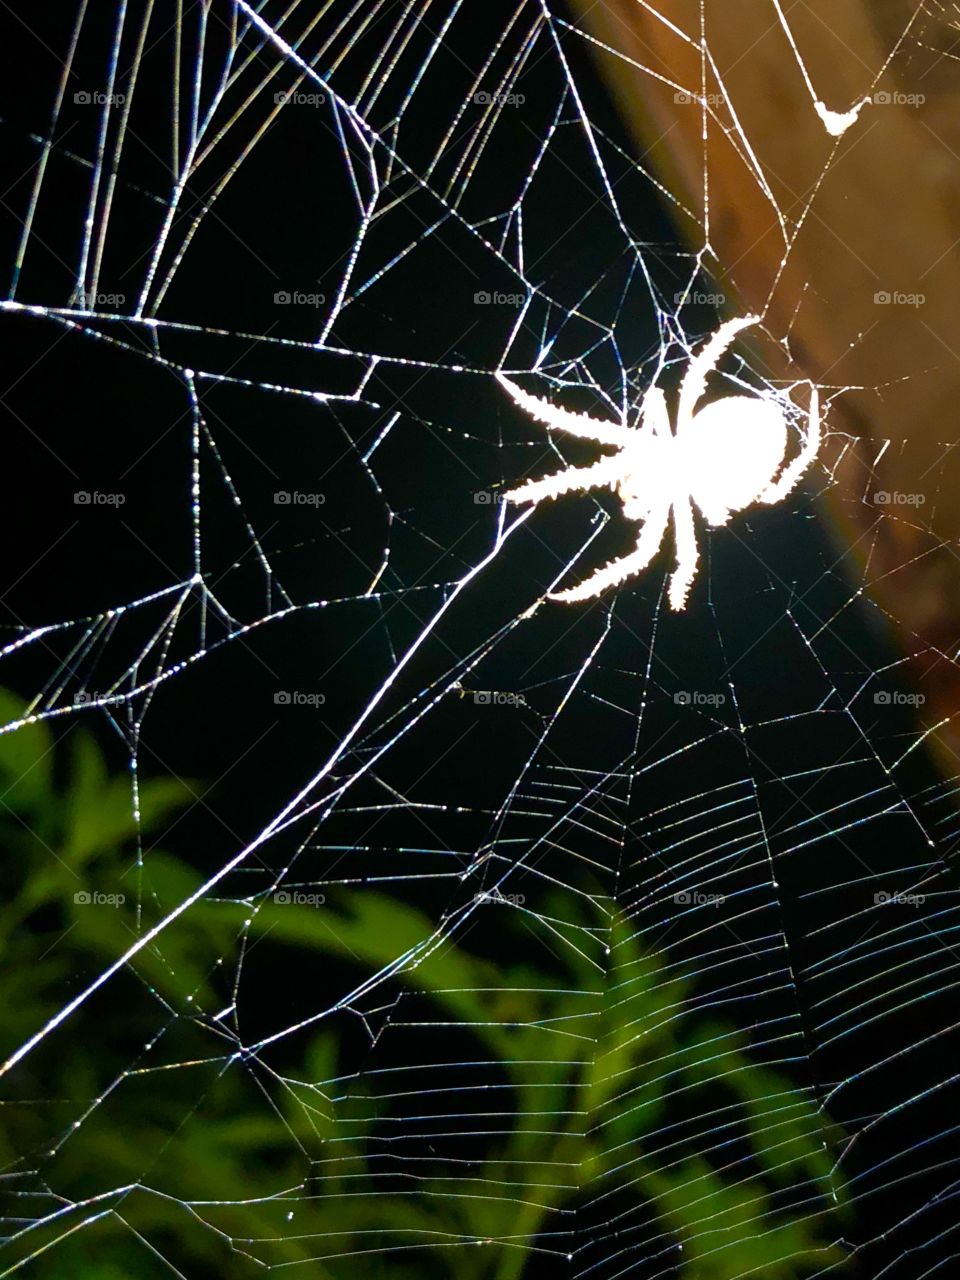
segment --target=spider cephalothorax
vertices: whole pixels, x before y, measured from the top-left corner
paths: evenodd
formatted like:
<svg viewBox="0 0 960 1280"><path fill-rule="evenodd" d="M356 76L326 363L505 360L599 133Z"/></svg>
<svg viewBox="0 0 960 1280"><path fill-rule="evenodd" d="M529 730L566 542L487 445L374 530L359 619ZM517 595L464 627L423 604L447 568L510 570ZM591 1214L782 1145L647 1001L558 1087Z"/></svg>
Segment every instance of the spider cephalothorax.
<svg viewBox="0 0 960 1280"><path fill-rule="evenodd" d="M716 400L697 411L708 377L739 331L759 321L756 316L728 320L691 359L680 388L675 430L671 426L664 392L654 384L645 395L639 425L635 428L567 411L527 393L502 374L497 377L519 407L547 426L618 450L588 467L568 469L521 485L504 495L513 503L537 502L569 493L608 485L618 494L627 518L642 524L635 550L601 568L578 585L550 594L551 599L569 602L583 601L643 570L657 553L672 515L676 547L676 566L670 580L669 598L672 608L682 610L697 570L698 552L692 505L696 505L711 526L725 525L732 514L758 502L771 505L788 494L818 453L821 438L817 389L812 387L808 419L801 451L784 467L789 437L783 406L771 397L736 395Z"/></svg>

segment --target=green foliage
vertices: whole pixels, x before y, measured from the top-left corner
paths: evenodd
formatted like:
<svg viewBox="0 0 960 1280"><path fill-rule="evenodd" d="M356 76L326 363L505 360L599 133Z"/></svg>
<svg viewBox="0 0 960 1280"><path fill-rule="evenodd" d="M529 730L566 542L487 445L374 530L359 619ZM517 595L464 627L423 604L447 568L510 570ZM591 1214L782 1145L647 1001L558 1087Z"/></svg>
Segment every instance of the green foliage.
<svg viewBox="0 0 960 1280"><path fill-rule="evenodd" d="M169 1276L168 1258L191 1280L263 1274L255 1259L319 1278L348 1276L375 1231L379 1242L511 1239L522 1246L387 1253L372 1273L392 1279L455 1276L460 1280L519 1280L531 1255L521 1244L557 1227L556 1214L613 1185L683 1242L684 1280L730 1280L753 1273L774 1280L802 1276L843 1256L830 1243L845 1201L824 1142L822 1118L792 1080L754 1060L738 1027L697 1015L690 981L643 952L627 920L615 921L606 975L571 946L547 970L524 961L505 967L452 941L431 952L432 921L398 900L364 890L344 893L324 906L200 902L136 960L136 973L110 993L107 1014L79 1013L17 1076L19 1092L0 1113L0 1157L39 1220L59 1205L90 1202L41 1225L11 1248L35 1280ZM0 909L1 1035L5 1051L24 1041L77 989L123 952L132 938L200 885L187 863L149 844L199 793L194 783L142 781L139 824L133 816L130 777L111 777L91 736L75 728L58 747L47 724L35 723L0 737L3 905ZM222 1006L240 936L251 946L280 947L301 974L320 956L367 975L411 953L396 981L430 1000L440 1020L467 1027L485 1058L499 1063L514 1120L506 1135L491 1141L482 1177L505 1195L450 1196L439 1181L386 1197L369 1167L355 1115L384 1119L383 1104L362 1095L349 1116L328 1084L345 1069L332 1030L310 1039L295 1072L282 1077L233 1056L234 1042L211 1027L209 1014ZM721 1157L716 1164L666 1136L686 1109L689 1115L712 1110ZM784 1210L777 1196L785 1185L807 1187L808 1205ZM725 1135L751 1156L723 1168ZM22 713L15 699L0 690L0 715L6 723ZM83 894L124 898L93 910ZM520 913L496 906L507 932ZM321 1162L335 1139L336 1163Z"/></svg>

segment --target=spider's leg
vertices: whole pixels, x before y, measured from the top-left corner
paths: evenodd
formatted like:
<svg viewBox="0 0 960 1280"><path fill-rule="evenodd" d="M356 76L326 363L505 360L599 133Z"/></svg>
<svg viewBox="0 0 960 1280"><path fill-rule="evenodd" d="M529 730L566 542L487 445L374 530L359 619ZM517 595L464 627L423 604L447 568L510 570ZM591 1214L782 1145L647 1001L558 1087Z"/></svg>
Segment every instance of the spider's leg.
<svg viewBox="0 0 960 1280"><path fill-rule="evenodd" d="M562 408L527 392L502 374L497 373L497 379L518 406L534 419L553 429L562 430L569 434L619 448L624 448L636 440L636 430L614 423L599 420L586 413L576 413Z"/></svg>
<svg viewBox="0 0 960 1280"><path fill-rule="evenodd" d="M676 499L672 507L676 548L676 567L670 579L669 592L669 603L674 610L680 610L684 608L689 590L697 571L698 559L698 548L692 508L689 497L684 494Z"/></svg>
<svg viewBox="0 0 960 1280"><path fill-rule="evenodd" d="M744 317L738 317L725 322L690 361L680 389L677 423L678 432L682 430L683 424L691 419L705 391L707 377L713 370L738 333L745 328L758 323L760 317L751 315Z"/></svg>
<svg viewBox="0 0 960 1280"><path fill-rule="evenodd" d="M732 513L731 510L719 504L705 508L701 505L700 509L709 526L715 528L722 527L728 523Z"/></svg>
<svg viewBox="0 0 960 1280"><path fill-rule="evenodd" d="M640 532L635 550L622 558L612 561L576 586L557 592L548 593L550 599L567 603L576 603L590 598L640 572L648 565L660 548L669 518L669 504L661 504L649 512Z"/></svg>
<svg viewBox="0 0 960 1280"><path fill-rule="evenodd" d="M644 398L642 410L642 429L650 431L653 436L660 438L672 435L666 398L663 391L658 387L652 386L647 392Z"/></svg>
<svg viewBox="0 0 960 1280"><path fill-rule="evenodd" d="M620 456L614 454L586 467L571 467L536 480L532 480L506 492L503 496L509 501L519 504L555 498L569 492L594 488L606 485L613 487L623 474L623 462Z"/></svg>
<svg viewBox="0 0 960 1280"><path fill-rule="evenodd" d="M784 497L793 489L818 453L822 438L819 408L819 397L817 387L812 387L811 392L810 409L807 429L805 433L804 445L800 453L787 467L776 482L772 483L759 497L758 501L765 504L772 504Z"/></svg>

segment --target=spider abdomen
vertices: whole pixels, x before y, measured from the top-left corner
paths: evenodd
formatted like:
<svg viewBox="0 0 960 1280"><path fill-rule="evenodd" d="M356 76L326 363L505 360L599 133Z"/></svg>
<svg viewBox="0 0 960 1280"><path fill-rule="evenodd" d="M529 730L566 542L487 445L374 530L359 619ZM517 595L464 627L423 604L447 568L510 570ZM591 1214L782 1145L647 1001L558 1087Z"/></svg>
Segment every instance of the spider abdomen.
<svg viewBox="0 0 960 1280"><path fill-rule="evenodd" d="M701 409L682 429L680 437L686 486L693 500L711 524L725 524L731 512L742 510L756 502L774 478L784 460L787 447L787 430L784 415L777 405L766 400L743 396L732 396L715 401Z"/></svg>

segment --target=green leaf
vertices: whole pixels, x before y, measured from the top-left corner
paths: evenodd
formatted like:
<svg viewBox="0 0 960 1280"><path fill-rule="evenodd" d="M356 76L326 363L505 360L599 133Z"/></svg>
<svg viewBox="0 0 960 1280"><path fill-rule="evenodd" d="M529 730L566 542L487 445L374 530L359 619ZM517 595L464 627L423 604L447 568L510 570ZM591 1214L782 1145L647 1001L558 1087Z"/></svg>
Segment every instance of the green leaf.
<svg viewBox="0 0 960 1280"><path fill-rule="evenodd" d="M53 760L53 739L46 722L34 721L11 731L0 733L0 805L19 814L31 812L41 806L48 795L51 787ZM0 689L0 724L5 725L18 720L26 714L26 704L15 695L4 689Z"/></svg>

